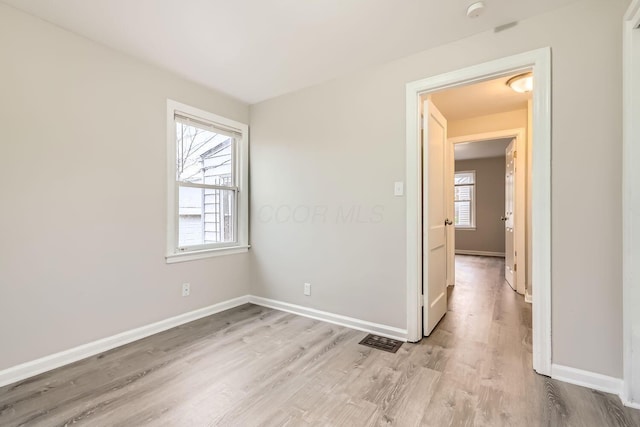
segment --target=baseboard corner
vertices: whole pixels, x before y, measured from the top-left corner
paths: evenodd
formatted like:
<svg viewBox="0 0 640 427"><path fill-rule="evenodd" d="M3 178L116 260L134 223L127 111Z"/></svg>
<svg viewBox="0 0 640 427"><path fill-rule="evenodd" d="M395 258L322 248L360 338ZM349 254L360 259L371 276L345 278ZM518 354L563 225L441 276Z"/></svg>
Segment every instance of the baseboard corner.
<svg viewBox="0 0 640 427"><path fill-rule="evenodd" d="M624 395L621 395L620 397L622 402L624 406L631 408L640 410L640 402L636 402L628 400Z"/></svg>
<svg viewBox="0 0 640 427"><path fill-rule="evenodd" d="M623 389L623 379L612 377L593 372L556 364L552 364L551 369L551 377L557 380L607 393L615 394L621 397Z"/></svg>
<svg viewBox="0 0 640 427"><path fill-rule="evenodd" d="M527 303L531 304L533 300L532 298L532 294L530 293L528 287L526 291L525 290L524 301Z"/></svg>

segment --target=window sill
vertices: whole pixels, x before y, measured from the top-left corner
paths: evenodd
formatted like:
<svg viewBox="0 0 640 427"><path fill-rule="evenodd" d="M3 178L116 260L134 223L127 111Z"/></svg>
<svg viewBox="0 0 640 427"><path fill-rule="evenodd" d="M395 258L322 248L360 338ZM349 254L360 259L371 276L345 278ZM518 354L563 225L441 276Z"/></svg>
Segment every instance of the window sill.
<svg viewBox="0 0 640 427"><path fill-rule="evenodd" d="M165 257L167 265L168 264L191 261L196 260L221 256L244 253L248 252L250 245L243 245L237 246L209 249L197 251L190 251L167 255Z"/></svg>
<svg viewBox="0 0 640 427"><path fill-rule="evenodd" d="M455 227L455 230L458 231L476 231L476 227Z"/></svg>

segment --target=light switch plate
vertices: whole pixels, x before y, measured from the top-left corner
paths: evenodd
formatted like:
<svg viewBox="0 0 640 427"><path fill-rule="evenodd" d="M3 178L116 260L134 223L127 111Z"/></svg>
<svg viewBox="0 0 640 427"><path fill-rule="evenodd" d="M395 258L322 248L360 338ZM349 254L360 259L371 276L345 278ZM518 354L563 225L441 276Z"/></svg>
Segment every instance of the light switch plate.
<svg viewBox="0 0 640 427"><path fill-rule="evenodd" d="M402 182L395 182L394 185L394 195L397 196L403 196L404 194L404 183Z"/></svg>

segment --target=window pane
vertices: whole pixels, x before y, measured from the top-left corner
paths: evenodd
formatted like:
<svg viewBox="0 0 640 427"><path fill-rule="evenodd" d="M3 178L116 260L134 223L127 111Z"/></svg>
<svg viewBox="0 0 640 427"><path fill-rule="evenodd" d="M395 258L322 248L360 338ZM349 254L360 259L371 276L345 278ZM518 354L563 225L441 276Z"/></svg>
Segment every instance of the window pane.
<svg viewBox="0 0 640 427"><path fill-rule="evenodd" d="M468 185L470 186L456 186L454 189L454 200L457 201L462 201L464 200L468 201L472 199L473 187L473 186Z"/></svg>
<svg viewBox="0 0 640 427"><path fill-rule="evenodd" d="M232 176L233 170L233 153L234 141L230 138L216 150L212 150L203 156L204 176L204 183L206 184L222 186L233 186Z"/></svg>
<svg viewBox="0 0 640 427"><path fill-rule="evenodd" d="M473 172L462 172L460 173L455 173L455 176L454 181L455 185L474 184L475 182L475 173Z"/></svg>
<svg viewBox="0 0 640 427"><path fill-rule="evenodd" d="M179 208L178 212L179 244L180 247L203 244L203 226L202 222L203 206L203 189L186 187L179 187Z"/></svg>
<svg viewBox="0 0 640 427"><path fill-rule="evenodd" d="M179 246L183 247L216 243L223 243L234 242L235 202L236 192L232 190L194 188L180 186L179 191L178 236Z"/></svg>
<svg viewBox="0 0 640 427"><path fill-rule="evenodd" d="M455 175L454 200L455 212L454 224L458 227L474 227L473 210L475 179L475 171L470 171L468 172L456 172Z"/></svg>
<svg viewBox="0 0 640 427"><path fill-rule="evenodd" d="M176 122L177 151L176 155L177 169L177 181L196 183L205 183L215 185L234 185L232 184L223 184L223 182L233 183L233 162L235 139L227 135L217 133L213 130L179 122Z"/></svg>
<svg viewBox="0 0 640 427"><path fill-rule="evenodd" d="M471 201L456 201L454 205L455 207L455 223L454 221L455 226L467 227L471 227L472 224L471 219Z"/></svg>
<svg viewBox="0 0 640 427"><path fill-rule="evenodd" d="M204 222L204 243L211 243L232 242L236 239L233 234L235 217L235 191L229 190L205 189L204 192L205 213Z"/></svg>
<svg viewBox="0 0 640 427"><path fill-rule="evenodd" d="M457 172L454 179L455 181L455 185L468 184L474 184L476 181L476 174L473 172Z"/></svg>

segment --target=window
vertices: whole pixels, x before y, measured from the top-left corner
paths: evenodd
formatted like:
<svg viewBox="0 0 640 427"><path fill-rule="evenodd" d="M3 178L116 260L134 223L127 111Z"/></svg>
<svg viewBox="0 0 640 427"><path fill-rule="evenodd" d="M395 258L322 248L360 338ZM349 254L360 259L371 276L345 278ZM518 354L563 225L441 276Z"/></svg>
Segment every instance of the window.
<svg viewBox="0 0 640 427"><path fill-rule="evenodd" d="M168 99L168 197L167 262L178 262L231 253L246 252L248 245L248 192L246 187L248 182L247 155L248 149L248 126Z"/></svg>
<svg viewBox="0 0 640 427"><path fill-rule="evenodd" d="M454 224L456 228L465 229L475 229L475 171L467 171L465 172L456 172L454 180L455 187L454 192L455 218Z"/></svg>

